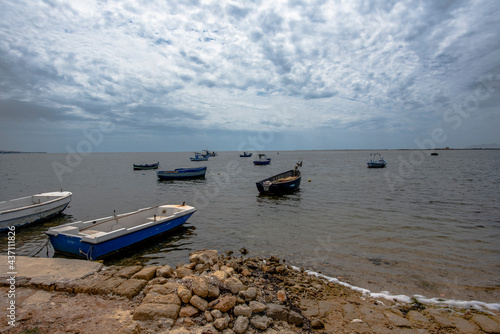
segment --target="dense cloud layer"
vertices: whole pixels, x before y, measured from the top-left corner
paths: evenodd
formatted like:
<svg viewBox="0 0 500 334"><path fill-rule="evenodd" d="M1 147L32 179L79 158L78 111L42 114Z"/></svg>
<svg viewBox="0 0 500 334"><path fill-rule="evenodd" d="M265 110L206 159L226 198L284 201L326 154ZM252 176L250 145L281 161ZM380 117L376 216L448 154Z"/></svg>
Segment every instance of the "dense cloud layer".
<svg viewBox="0 0 500 334"><path fill-rule="evenodd" d="M81 135L80 130L95 127L104 122L113 123L115 140L100 148L109 151L127 151L127 138L147 131L150 135L132 147L137 150L193 150L208 145L214 149L238 150L237 142L265 128L277 134L267 149L369 148L415 147L415 139L429 137L435 128L444 128L449 141L443 146L465 146L487 142L500 142L497 128L499 124L500 58L500 3L495 0L469 1L250 1L129 1L1 1L0 28L0 149L64 151L64 141L54 147L53 134L71 140ZM182 138L169 147L155 146L152 141L169 137ZM291 146L286 144L286 138L299 135L304 140ZM384 136L383 140L374 139L374 133Z"/></svg>

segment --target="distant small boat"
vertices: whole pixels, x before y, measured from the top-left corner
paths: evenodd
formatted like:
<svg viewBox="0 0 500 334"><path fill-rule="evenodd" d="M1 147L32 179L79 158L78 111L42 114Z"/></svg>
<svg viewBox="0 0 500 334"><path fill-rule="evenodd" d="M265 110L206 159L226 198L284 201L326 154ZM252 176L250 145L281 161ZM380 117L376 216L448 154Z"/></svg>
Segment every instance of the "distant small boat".
<svg viewBox="0 0 500 334"><path fill-rule="evenodd" d="M159 162L151 164L133 164L133 169L136 170L149 170L158 169L159 165Z"/></svg>
<svg viewBox="0 0 500 334"><path fill-rule="evenodd" d="M185 223L196 210L193 206L183 205L161 205L126 213L84 222L80 221L49 228L46 232L52 245L56 252L92 260L98 259L141 241L169 231Z"/></svg>
<svg viewBox="0 0 500 334"><path fill-rule="evenodd" d="M210 156L204 156L199 152L195 152L195 157L190 157L190 160L193 161L207 161L209 157Z"/></svg>
<svg viewBox="0 0 500 334"><path fill-rule="evenodd" d="M6 230L11 226L19 227L25 225L52 218L63 211L71 201L73 193L65 191L61 191L59 192L55 192L41 193L16 199L0 202L0 231Z"/></svg>
<svg viewBox="0 0 500 334"><path fill-rule="evenodd" d="M382 157L380 154L381 153L375 153L374 152L373 157L368 163L367 161L367 167L370 168L384 168L387 164L387 163ZM372 155L371 153L370 155Z"/></svg>
<svg viewBox="0 0 500 334"><path fill-rule="evenodd" d="M240 154L240 157L251 157L252 155L252 153L243 152L243 154Z"/></svg>
<svg viewBox="0 0 500 334"><path fill-rule="evenodd" d="M271 158L267 158L266 155L267 154L259 154L259 160L253 161L254 165L269 165L271 161Z"/></svg>
<svg viewBox="0 0 500 334"><path fill-rule="evenodd" d="M430 156L438 156L438 153L434 152L430 154L432 155Z"/></svg>
<svg viewBox="0 0 500 334"><path fill-rule="evenodd" d="M179 168L172 171L158 171L157 174L158 179L163 180L171 180L186 179L204 177L207 169L207 167L200 167L196 168Z"/></svg>
<svg viewBox="0 0 500 334"><path fill-rule="evenodd" d="M203 156L213 157L217 156L217 153L213 151L211 152L207 150L204 150L203 152Z"/></svg>
<svg viewBox="0 0 500 334"><path fill-rule="evenodd" d="M300 161L296 164L294 169L285 172L260 181L256 183L257 188L260 194L265 194L278 195L289 194L299 190L300 186L301 178L301 174L297 167L302 167L302 161Z"/></svg>

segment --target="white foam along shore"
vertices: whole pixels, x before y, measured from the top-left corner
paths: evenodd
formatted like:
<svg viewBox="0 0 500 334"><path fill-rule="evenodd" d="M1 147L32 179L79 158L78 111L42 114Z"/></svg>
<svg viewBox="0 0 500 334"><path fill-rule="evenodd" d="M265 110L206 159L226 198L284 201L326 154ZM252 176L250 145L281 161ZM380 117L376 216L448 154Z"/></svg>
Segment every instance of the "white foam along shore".
<svg viewBox="0 0 500 334"><path fill-rule="evenodd" d="M451 307L460 308L467 308L486 311L487 310L500 311L500 303L488 303L477 301L466 301L438 298L430 298L420 295L406 296L408 295L394 295L387 291L384 291L376 293L364 288L354 286L350 284L343 282L336 278L331 277L309 270L305 270L306 273L325 279L330 282L336 283L344 286L356 291L360 292L365 296L376 298L382 298L403 303L413 303L415 300L422 304ZM301 271L299 267L292 266L293 269Z"/></svg>

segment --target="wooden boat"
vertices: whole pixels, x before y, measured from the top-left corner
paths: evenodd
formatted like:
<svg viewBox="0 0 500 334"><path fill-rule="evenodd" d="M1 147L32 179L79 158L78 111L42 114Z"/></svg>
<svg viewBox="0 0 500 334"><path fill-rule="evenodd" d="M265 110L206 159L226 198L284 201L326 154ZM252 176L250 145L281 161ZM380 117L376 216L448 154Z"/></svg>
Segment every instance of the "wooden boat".
<svg viewBox="0 0 500 334"><path fill-rule="evenodd" d="M367 167L370 168L384 168L387 164L387 163L382 157L380 154L381 153L375 153L374 152L373 157L368 163L367 161ZM370 155L372 155L371 153Z"/></svg>
<svg viewBox="0 0 500 334"><path fill-rule="evenodd" d="M259 193L269 195L280 195L289 194L299 190L300 186L301 178L301 174L297 167L302 166L302 162L301 161L296 164L294 169L278 174L266 179L260 181L256 183L257 188Z"/></svg>
<svg viewBox="0 0 500 334"><path fill-rule="evenodd" d="M252 153L243 152L243 154L240 154L240 157L251 157L252 155Z"/></svg>
<svg viewBox="0 0 500 334"><path fill-rule="evenodd" d="M213 157L217 156L217 153L213 151L211 152L207 150L204 150L203 152L203 156Z"/></svg>
<svg viewBox="0 0 500 334"><path fill-rule="evenodd" d="M253 161L254 165L269 165L271 161L271 158L267 158L266 155L267 154L259 154L259 160Z"/></svg>
<svg viewBox="0 0 500 334"><path fill-rule="evenodd" d="M431 156L438 156L438 153L437 152L433 152L432 154L431 152Z"/></svg>
<svg viewBox="0 0 500 334"><path fill-rule="evenodd" d="M195 152L195 157L190 157L190 160L193 161L207 161L209 157L208 156L204 156L200 153L199 152Z"/></svg>
<svg viewBox="0 0 500 334"><path fill-rule="evenodd" d="M169 231L185 223L196 210L193 206L183 205L160 205L148 208L144 208L133 212L101 218L84 222L80 221L49 228L46 232L55 251L61 253L76 257L82 257L90 260L94 260L116 252L144 240Z"/></svg>
<svg viewBox="0 0 500 334"><path fill-rule="evenodd" d="M196 168L179 168L172 171L158 171L157 174L158 179L163 180L171 180L186 179L204 177L207 169L207 167L200 167Z"/></svg>
<svg viewBox="0 0 500 334"><path fill-rule="evenodd" d="M72 192L60 191L58 192L53 192L41 193L16 199L0 202L0 231L5 230L12 226L18 227L40 221L49 219L63 211L68 205L72 198Z"/></svg>
<svg viewBox="0 0 500 334"><path fill-rule="evenodd" d="M158 169L159 165L159 162L151 164L133 164L133 169L136 170L149 170Z"/></svg>

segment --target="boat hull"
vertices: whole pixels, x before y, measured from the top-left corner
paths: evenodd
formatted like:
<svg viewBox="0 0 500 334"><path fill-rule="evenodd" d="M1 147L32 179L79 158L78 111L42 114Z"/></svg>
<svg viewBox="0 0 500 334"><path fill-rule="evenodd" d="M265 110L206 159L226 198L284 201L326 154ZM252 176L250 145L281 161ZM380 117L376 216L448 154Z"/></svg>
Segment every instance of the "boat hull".
<svg viewBox="0 0 500 334"><path fill-rule="evenodd" d="M196 210L192 210L172 219L166 220L157 224L128 233L100 242L93 243L82 240L82 236L61 233L57 233L57 227L46 232L53 247L56 252L61 253L75 257L93 260L108 256L143 241L168 232L184 224Z"/></svg>
<svg viewBox="0 0 500 334"><path fill-rule="evenodd" d="M0 204L8 205L8 203L15 205L16 201L20 201L32 198L32 197L49 198L54 198L45 202L25 206L17 208L11 208L7 210L0 211L0 231L5 231L11 226L18 227L47 220L50 219L59 214L68 206L72 198L72 192L54 192L52 193L43 193L10 201L2 202Z"/></svg>
<svg viewBox="0 0 500 334"><path fill-rule="evenodd" d="M253 165L269 165L271 161L271 159L266 159L268 160L260 160L252 162L255 164Z"/></svg>
<svg viewBox="0 0 500 334"><path fill-rule="evenodd" d="M159 161L158 163L154 164L138 165L134 164L133 167L134 170L151 170L158 169L159 165Z"/></svg>
<svg viewBox="0 0 500 334"><path fill-rule="evenodd" d="M200 167L202 168L183 169L183 168L172 171L158 171L157 176L159 180L171 180L188 179L205 177L207 167Z"/></svg>
<svg viewBox="0 0 500 334"><path fill-rule="evenodd" d="M289 171L282 173L260 181L256 183L257 188L260 194L269 195L282 195L294 193L300 189L301 177L300 171L296 170L289 170ZM281 182L276 181L285 178L291 178L289 181Z"/></svg>
<svg viewBox="0 0 500 334"><path fill-rule="evenodd" d="M367 165L368 168L384 168L386 167L386 163L370 162L368 162Z"/></svg>

